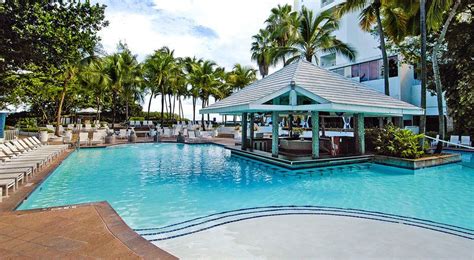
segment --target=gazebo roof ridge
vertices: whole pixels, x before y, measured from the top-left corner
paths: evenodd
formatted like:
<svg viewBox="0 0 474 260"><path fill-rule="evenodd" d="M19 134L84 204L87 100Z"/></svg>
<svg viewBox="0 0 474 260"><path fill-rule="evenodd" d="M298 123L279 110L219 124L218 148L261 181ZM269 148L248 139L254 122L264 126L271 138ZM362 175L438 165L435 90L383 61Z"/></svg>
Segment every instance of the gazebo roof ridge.
<svg viewBox="0 0 474 260"><path fill-rule="evenodd" d="M362 112L370 114L389 115L411 114L418 115L423 113L422 109L393 97L388 96L351 79L336 73L320 67L303 59L300 59L253 83L228 97L200 110L200 113L239 113L243 111L253 111L260 110L264 111L279 110L304 110L309 111L314 110L323 111ZM299 95L306 96L315 101L316 103L312 105L272 105L267 102L292 90L294 88Z"/></svg>

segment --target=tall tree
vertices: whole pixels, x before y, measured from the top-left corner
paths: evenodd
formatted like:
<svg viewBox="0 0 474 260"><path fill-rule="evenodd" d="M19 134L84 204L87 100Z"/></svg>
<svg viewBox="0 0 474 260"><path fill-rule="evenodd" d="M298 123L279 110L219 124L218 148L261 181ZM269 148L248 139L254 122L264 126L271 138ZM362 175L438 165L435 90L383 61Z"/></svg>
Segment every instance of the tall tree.
<svg viewBox="0 0 474 260"><path fill-rule="evenodd" d="M291 40L297 37L298 31L299 20L299 16L298 12L292 10L291 6L287 4L283 5L284 6L279 5L276 7L271 9L271 13L266 22L267 26L266 30L271 32L271 37L276 43L277 47L288 47ZM275 56L274 62L277 62L278 59L281 59L284 65L286 62L286 56L282 55L281 57Z"/></svg>
<svg viewBox="0 0 474 260"><path fill-rule="evenodd" d="M419 126L421 134L425 134L426 130L426 106L427 84L427 75L426 77L427 69L427 64L426 57L427 59L426 50L426 43L427 45L426 38L426 0L420 0L420 29L421 51L421 91L421 108L424 109L423 115L420 118L420 126ZM424 142L424 137L421 141Z"/></svg>
<svg viewBox="0 0 474 260"><path fill-rule="evenodd" d="M274 58L274 48L276 45L275 41L272 39L270 31L262 29L260 29L259 33L251 37L253 40L251 50L252 54L251 55L251 59L257 62L259 69L260 75L264 78L269 72L269 66L273 64Z"/></svg>
<svg viewBox="0 0 474 260"><path fill-rule="evenodd" d="M165 96L167 93L167 86L171 71L174 69L176 61L175 62L174 51L169 49L168 47L163 47L156 51L150 56L146 59L145 64L145 69L147 74L149 78L150 87L152 88L152 94L150 98L148 109L148 115L150 110L151 100L156 93L160 92L161 96L161 125L164 125Z"/></svg>
<svg viewBox="0 0 474 260"><path fill-rule="evenodd" d="M338 6L337 11L338 15L342 15L346 13L355 12L360 12L360 26L363 30L367 31L371 30L374 23L378 32L379 37L380 47L382 54L384 77L384 89L386 95L390 95L389 78L389 66L388 57L385 45L385 38L381 14L382 5L390 1L386 0L347 0Z"/></svg>
<svg viewBox="0 0 474 260"><path fill-rule="evenodd" d="M51 76L60 78L62 90L57 98L56 127L56 134L59 135L59 126L64 102L70 86L75 82L79 64L82 59L93 54L94 50L100 39L96 32L106 25L104 13L105 6L97 4L93 5L88 1L83 2L69 1L8 1L0 5L0 20L2 24L0 31L0 38L5 39L0 42L0 74L8 70L20 70L33 67L30 64L34 64L36 69L47 71L55 70L61 72Z"/></svg>
<svg viewBox="0 0 474 260"><path fill-rule="evenodd" d="M461 3L461 0L456 0L452 8L449 10L448 15L442 27L441 31L435 44L433 48L432 56L433 68L434 81L436 86L437 99L438 103L439 125L439 134L441 139L445 139L445 119L443 105L443 89L439 69L438 59L439 51L444 41L448 28L454 17L456 15L457 9ZM441 153L444 145L439 141L436 149L434 153Z"/></svg>
<svg viewBox="0 0 474 260"><path fill-rule="evenodd" d="M336 38L333 34L339 27L339 21L331 11L325 11L315 16L313 12L303 6L298 30L299 32L297 37L291 43L290 47L283 48L279 48L278 55L286 55L288 54L292 56L286 63L290 63L298 59L303 58L312 63L313 57L318 64L317 55L318 53L323 52L336 53L344 56L351 60L355 60L357 52L349 45Z"/></svg>

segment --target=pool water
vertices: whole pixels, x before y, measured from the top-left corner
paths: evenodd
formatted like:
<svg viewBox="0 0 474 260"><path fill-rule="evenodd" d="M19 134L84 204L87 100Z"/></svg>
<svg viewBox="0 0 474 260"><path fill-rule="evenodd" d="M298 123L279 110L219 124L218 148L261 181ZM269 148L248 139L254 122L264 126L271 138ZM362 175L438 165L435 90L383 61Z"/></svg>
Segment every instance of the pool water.
<svg viewBox="0 0 474 260"><path fill-rule="evenodd" d="M322 168L292 171L236 156L231 156L230 151L216 145L152 144L120 145L103 149L82 149L71 154L39 188L20 206L19 210L107 200L131 228L158 227L222 211L261 206L298 205L315 205L370 210L419 218L474 229L474 153L463 153L463 163L411 171L368 163L329 168Z"/></svg>

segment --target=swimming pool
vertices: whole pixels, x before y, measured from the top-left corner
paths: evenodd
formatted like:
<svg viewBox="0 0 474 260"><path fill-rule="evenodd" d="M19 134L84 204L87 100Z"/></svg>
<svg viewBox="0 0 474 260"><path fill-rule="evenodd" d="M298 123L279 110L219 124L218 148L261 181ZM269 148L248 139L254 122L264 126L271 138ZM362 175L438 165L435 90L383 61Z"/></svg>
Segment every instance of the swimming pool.
<svg viewBox="0 0 474 260"><path fill-rule="evenodd" d="M124 145L100 149L82 149L71 154L40 187L36 189L26 201L20 205L19 210L107 200L131 228L137 229L163 226L194 218L224 211L253 207L296 205L308 205L362 209L419 218L467 228L474 229L474 153L463 154L463 163L453 164L419 170L415 172L370 163L327 168L292 171L236 156L231 156L230 151L216 145L161 144Z"/></svg>

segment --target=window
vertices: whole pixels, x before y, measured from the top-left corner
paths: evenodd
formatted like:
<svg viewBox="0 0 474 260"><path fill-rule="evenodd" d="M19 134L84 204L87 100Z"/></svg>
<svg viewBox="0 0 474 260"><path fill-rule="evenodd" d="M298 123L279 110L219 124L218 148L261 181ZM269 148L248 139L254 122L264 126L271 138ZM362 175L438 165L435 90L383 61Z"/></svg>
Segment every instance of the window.
<svg viewBox="0 0 474 260"><path fill-rule="evenodd" d="M355 64L357 65L352 65L351 68L351 77L359 77L359 64Z"/></svg>
<svg viewBox="0 0 474 260"><path fill-rule="evenodd" d="M336 64L336 54L334 53L330 54L328 54L324 56L321 56L321 65L323 68L328 67L335 66Z"/></svg>
<svg viewBox="0 0 474 260"><path fill-rule="evenodd" d="M366 61L366 63L362 63L358 66L360 66L359 70L359 74L360 80L361 82L370 80L369 79L369 65Z"/></svg>
<svg viewBox="0 0 474 260"><path fill-rule="evenodd" d="M369 80L374 80L379 79L381 75L380 72L380 60L377 60L369 62Z"/></svg>

